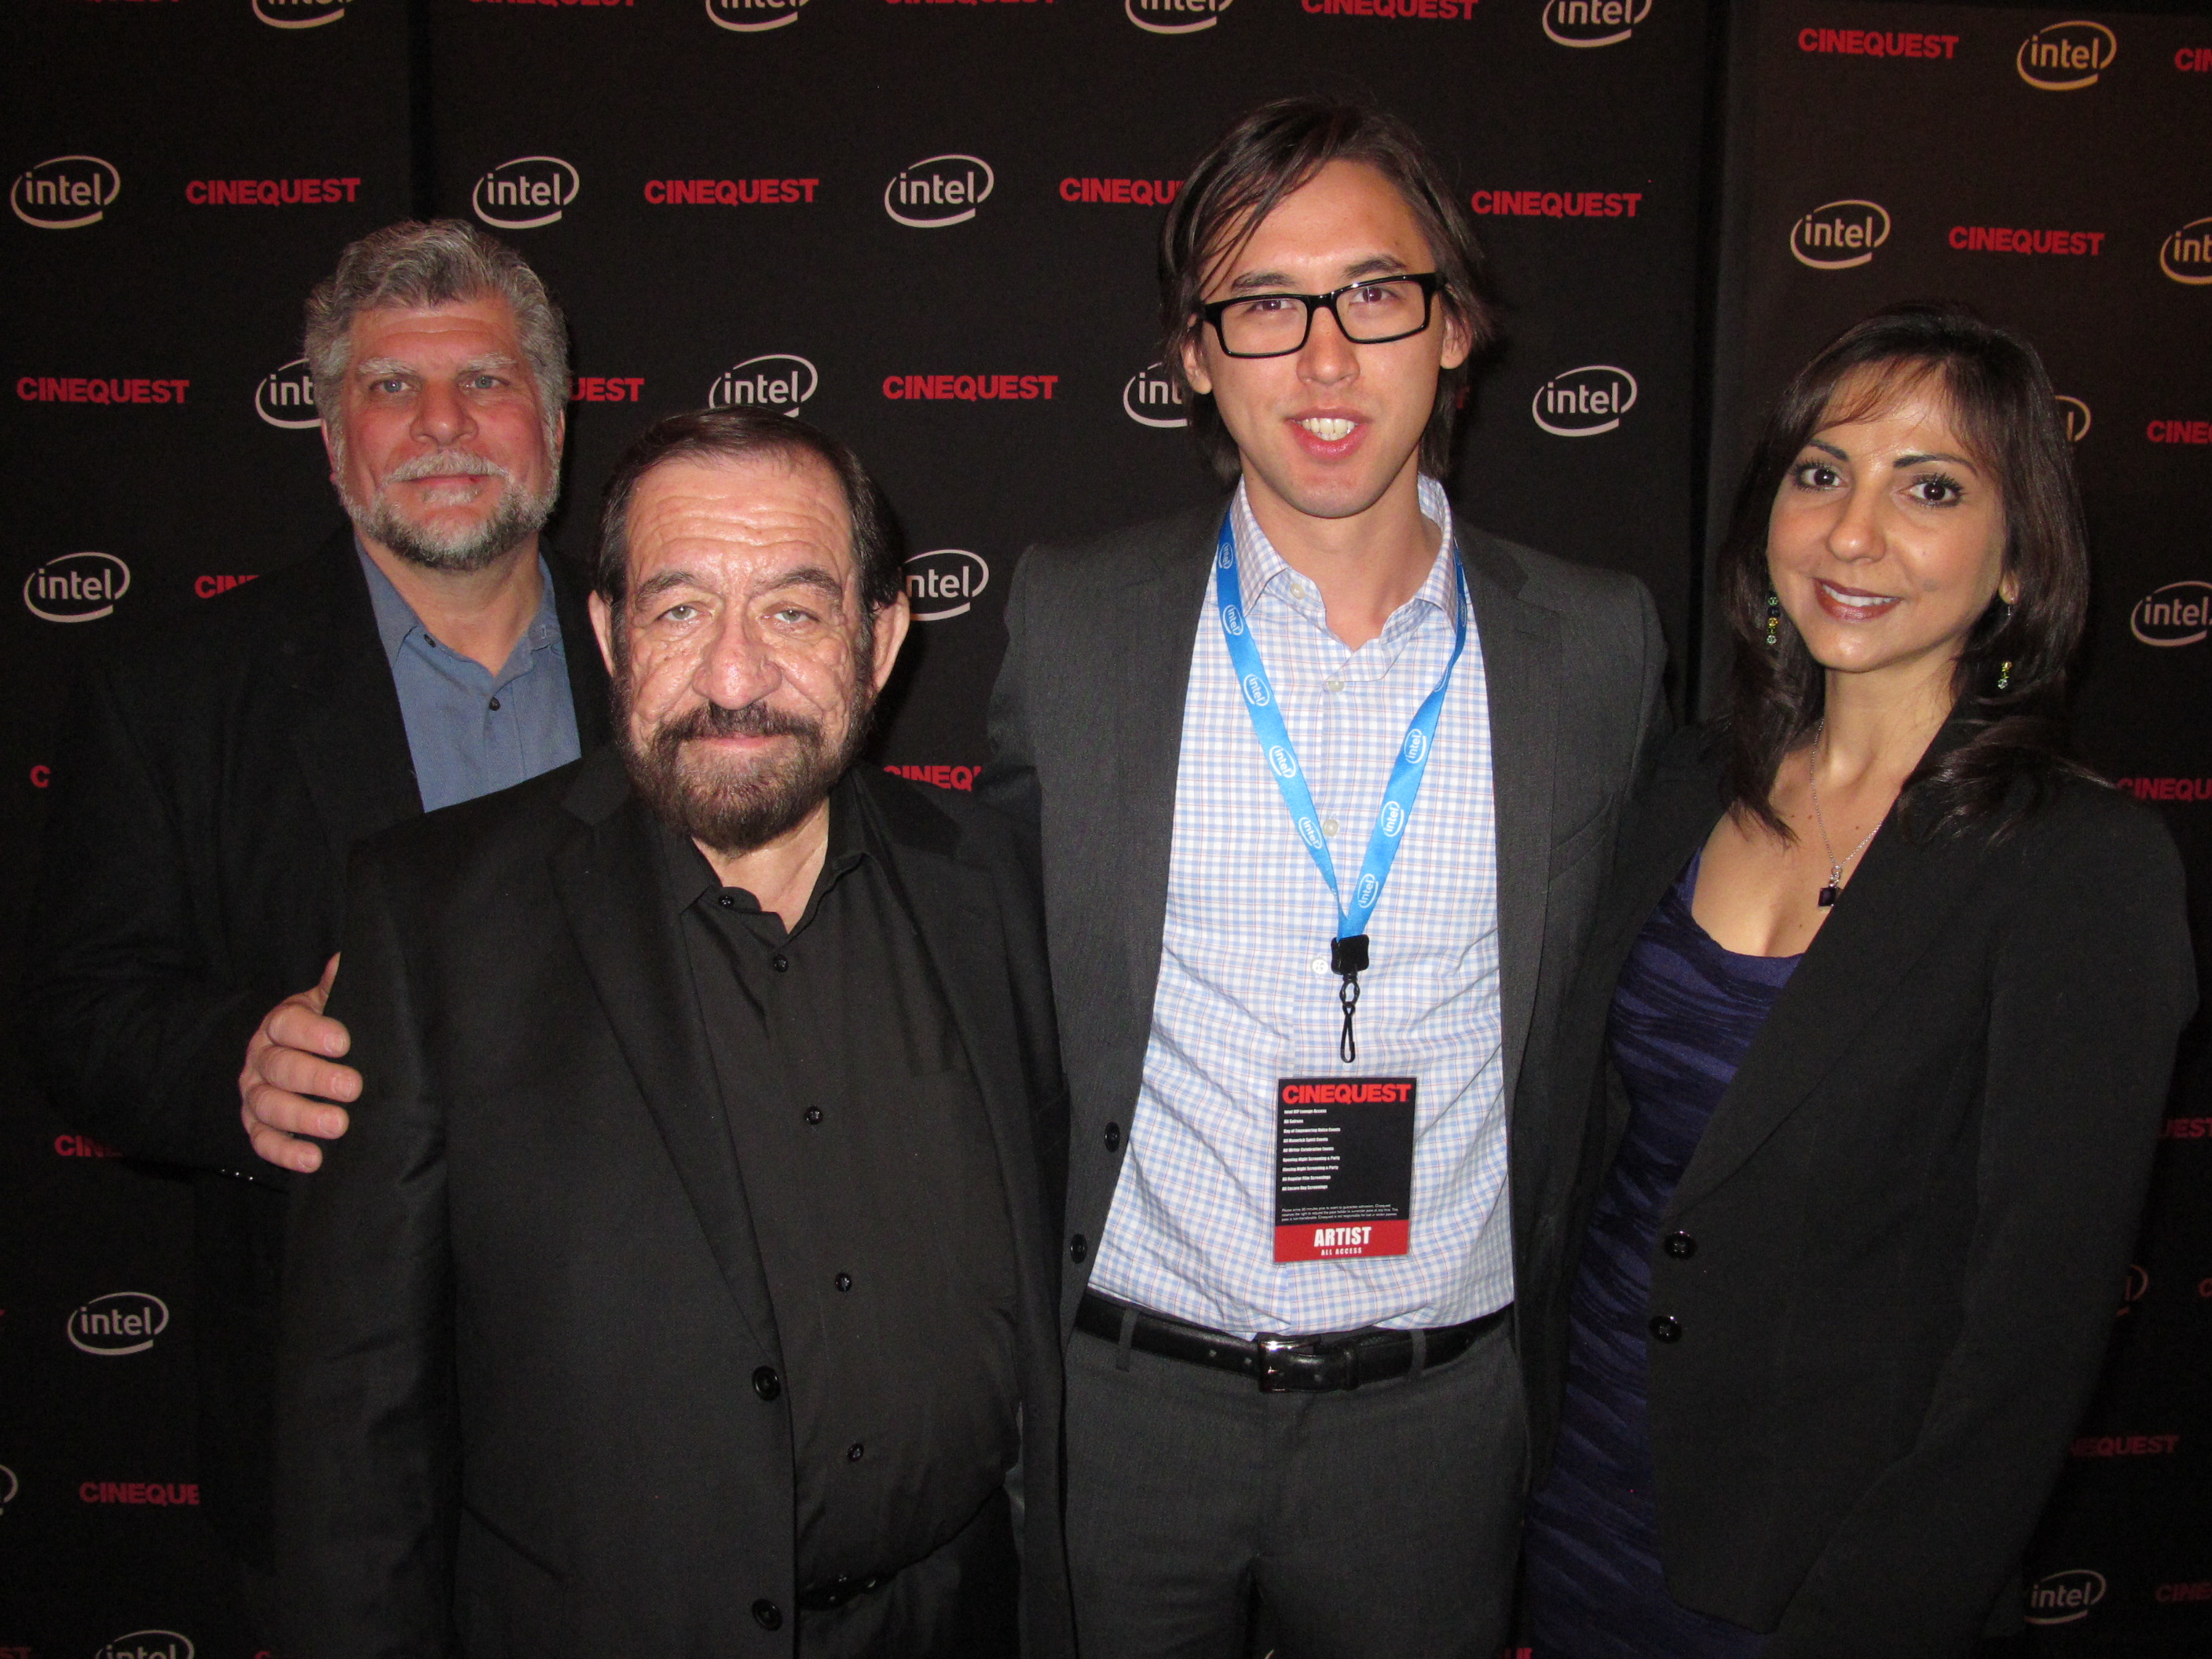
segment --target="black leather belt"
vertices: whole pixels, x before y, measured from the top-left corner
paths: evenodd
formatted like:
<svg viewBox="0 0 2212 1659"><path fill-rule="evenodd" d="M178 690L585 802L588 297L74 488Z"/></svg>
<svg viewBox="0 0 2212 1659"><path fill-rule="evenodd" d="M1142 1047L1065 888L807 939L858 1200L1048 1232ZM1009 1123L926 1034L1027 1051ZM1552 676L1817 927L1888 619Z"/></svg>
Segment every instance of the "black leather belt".
<svg viewBox="0 0 2212 1659"><path fill-rule="evenodd" d="M1086 1293L1079 1305L1075 1329L1118 1345L1125 1340L1135 1350L1251 1376L1262 1392L1350 1390L1365 1382L1401 1378L1454 1360L1507 1318L1510 1306L1459 1325L1415 1331L1379 1328L1310 1335L1264 1336L1250 1340L1142 1311L1096 1293Z"/></svg>

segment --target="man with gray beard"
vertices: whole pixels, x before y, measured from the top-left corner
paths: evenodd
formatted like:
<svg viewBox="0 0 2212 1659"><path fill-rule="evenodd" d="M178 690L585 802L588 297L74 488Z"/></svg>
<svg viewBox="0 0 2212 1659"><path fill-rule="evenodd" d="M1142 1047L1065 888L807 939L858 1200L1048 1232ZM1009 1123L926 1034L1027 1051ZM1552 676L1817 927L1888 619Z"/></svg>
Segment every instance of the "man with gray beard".
<svg viewBox="0 0 2212 1659"><path fill-rule="evenodd" d="M590 611L614 680L616 744L532 783L380 836L355 859L342 967L329 1006L363 1080L349 1127L295 1199L278 1401L278 1540L292 1659L453 1654L763 1655L830 1659L1043 1659L1072 1651L1057 1494L1060 1368L1048 1194L1057 1195L1062 1093L1030 837L993 808L853 764L910 621L898 550L865 471L844 445L783 416L721 410L669 416L634 444L609 483Z"/></svg>
<svg viewBox="0 0 2212 1659"><path fill-rule="evenodd" d="M127 1155L185 1168L195 1188L194 1317L204 1510L240 1569L240 1599L264 1640L271 1635L270 1449L278 1276L289 1172L315 1167L316 1147L261 1128L270 1162L256 1157L240 1113L240 1085L352 1097L330 1045L313 1054L277 1047L292 1023L315 1023L336 963L348 849L360 838L409 817L512 785L572 760L605 734L605 681L580 587L539 545L556 496L568 382L565 324L542 283L517 254L463 223L394 224L352 245L307 304L306 344L334 483L349 522L308 557L219 597L155 639L129 639L81 685L56 767L45 860L34 891L26 994L50 1097L69 1124Z"/></svg>

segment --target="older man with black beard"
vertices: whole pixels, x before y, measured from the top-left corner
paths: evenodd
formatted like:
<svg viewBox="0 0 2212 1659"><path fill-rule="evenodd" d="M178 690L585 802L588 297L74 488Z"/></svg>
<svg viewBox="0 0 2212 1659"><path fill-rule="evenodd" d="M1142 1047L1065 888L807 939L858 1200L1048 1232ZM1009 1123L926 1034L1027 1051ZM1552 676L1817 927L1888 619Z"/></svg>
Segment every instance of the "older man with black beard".
<svg viewBox="0 0 2212 1659"><path fill-rule="evenodd" d="M1060 1089L1031 852L1021 830L989 807L852 765L909 622L897 553L866 474L842 444L785 416L720 411L671 417L634 445L609 483L591 611L614 681L617 744L556 775L386 834L356 856L342 969L330 1003L363 1082L349 1129L295 1200L280 1394L279 1525L294 1659L409 1653L767 1654L971 1659L1016 1650L1070 1650L1056 1486L1060 1376L1043 1155L1057 1159Z"/></svg>
<svg viewBox="0 0 2212 1659"><path fill-rule="evenodd" d="M191 1309L199 1378L198 1474L215 1532L240 1565L240 1595L264 1640L273 1622L269 1491L276 1309L288 1172L255 1157L240 1113L241 1064L258 1093L301 1089L343 1101L351 1086L331 1060L343 1044L315 1021L339 937L345 857L353 842L405 818L515 783L574 758L605 732L605 685L580 587L539 545L555 498L568 376L564 322L541 282L517 254L465 224L392 225L351 246L308 303L306 343L335 485L349 521L313 553L122 647L86 677L58 759L46 859L34 892L27 996L52 1100L70 1125L128 1154L188 1168L195 1188L194 1281L159 1288ZM313 1168L317 1148L263 1127L270 1157L296 1170ZM295 1024L323 1048L309 1054L272 1046ZM287 1096L299 1112L341 1110Z"/></svg>

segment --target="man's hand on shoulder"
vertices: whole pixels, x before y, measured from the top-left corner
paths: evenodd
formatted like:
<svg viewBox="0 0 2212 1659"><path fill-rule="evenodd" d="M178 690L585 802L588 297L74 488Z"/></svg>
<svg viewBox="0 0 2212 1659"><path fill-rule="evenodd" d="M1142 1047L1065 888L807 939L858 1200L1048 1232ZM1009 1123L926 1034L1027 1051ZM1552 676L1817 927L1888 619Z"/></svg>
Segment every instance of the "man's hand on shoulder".
<svg viewBox="0 0 2212 1659"><path fill-rule="evenodd" d="M265 1161L299 1173L311 1173L320 1166L322 1150L309 1139L334 1139L346 1133L349 1115L336 1103L356 1100L362 1084L358 1071L335 1062L350 1048L350 1036L344 1025L323 1013L340 959L333 953L316 987L283 1000L264 1018L250 1042L240 1080L242 1121L256 1152Z"/></svg>

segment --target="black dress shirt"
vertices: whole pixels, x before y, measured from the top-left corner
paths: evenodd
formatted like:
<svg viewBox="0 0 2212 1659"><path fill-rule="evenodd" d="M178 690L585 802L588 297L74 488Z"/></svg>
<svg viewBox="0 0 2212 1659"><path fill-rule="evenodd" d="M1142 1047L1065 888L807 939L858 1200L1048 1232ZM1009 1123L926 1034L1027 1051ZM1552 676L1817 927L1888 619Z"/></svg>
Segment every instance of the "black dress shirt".
<svg viewBox="0 0 2212 1659"><path fill-rule="evenodd" d="M845 782L832 792L825 862L805 913L789 932L746 890L725 887L688 837L660 835L668 897L681 926L775 1312L794 1436L798 1573L803 1587L891 1573L950 1540L1000 1486L1018 1452L1013 1237L989 1126L962 1043L904 904Z"/></svg>

